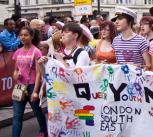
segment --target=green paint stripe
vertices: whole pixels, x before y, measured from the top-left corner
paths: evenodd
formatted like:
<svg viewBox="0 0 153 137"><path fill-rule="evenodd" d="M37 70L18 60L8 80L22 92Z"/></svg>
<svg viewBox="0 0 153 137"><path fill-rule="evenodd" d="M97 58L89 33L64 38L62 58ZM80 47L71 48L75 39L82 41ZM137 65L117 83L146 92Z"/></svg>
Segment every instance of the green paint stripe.
<svg viewBox="0 0 153 137"><path fill-rule="evenodd" d="M86 120L93 120L94 119L93 116L79 116L79 119Z"/></svg>

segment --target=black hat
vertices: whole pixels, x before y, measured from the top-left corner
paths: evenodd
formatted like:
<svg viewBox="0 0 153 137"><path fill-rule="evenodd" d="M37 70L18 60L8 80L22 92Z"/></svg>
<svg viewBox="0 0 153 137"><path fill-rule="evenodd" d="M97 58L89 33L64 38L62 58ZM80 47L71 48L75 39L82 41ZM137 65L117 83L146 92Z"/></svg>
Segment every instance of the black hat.
<svg viewBox="0 0 153 137"><path fill-rule="evenodd" d="M98 34L100 31L100 27L98 26L92 26L91 25L90 30L92 34L93 35Z"/></svg>

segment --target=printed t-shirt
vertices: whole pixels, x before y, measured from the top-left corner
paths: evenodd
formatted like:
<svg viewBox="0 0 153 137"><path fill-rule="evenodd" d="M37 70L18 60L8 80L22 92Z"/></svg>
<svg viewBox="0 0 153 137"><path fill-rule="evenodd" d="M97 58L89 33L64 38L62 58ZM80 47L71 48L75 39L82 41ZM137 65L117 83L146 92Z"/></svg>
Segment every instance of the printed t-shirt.
<svg viewBox="0 0 153 137"><path fill-rule="evenodd" d="M16 65L19 70L19 72L21 73L21 77L22 78L18 79L17 83L28 84L34 84L35 82L36 75L36 71L35 66L36 68L35 61L38 60L41 56L41 51L37 48L34 46L32 46L29 50L25 51L23 47L19 49L15 52L13 56L13 60L17 61L16 62ZM32 63L32 67L31 69L29 83L28 81L28 77L30 69L30 64ZM34 56L33 63L32 60L32 55L34 51Z"/></svg>

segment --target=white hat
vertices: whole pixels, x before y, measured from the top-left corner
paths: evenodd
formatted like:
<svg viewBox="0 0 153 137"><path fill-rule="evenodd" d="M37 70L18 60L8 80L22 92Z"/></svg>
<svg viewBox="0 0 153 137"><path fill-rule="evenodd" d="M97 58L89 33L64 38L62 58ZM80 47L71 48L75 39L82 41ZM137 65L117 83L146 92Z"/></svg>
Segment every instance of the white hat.
<svg viewBox="0 0 153 137"><path fill-rule="evenodd" d="M61 25L63 28L64 24L64 23L60 21L57 21L56 23Z"/></svg>
<svg viewBox="0 0 153 137"><path fill-rule="evenodd" d="M20 18L21 22L26 22L29 21L25 18Z"/></svg>
<svg viewBox="0 0 153 137"><path fill-rule="evenodd" d="M132 10L126 7L118 6L116 7L115 8L115 14L116 16L112 19L110 20L112 21L116 21L117 17L120 15L121 15L125 14L130 16L134 19L134 23L137 23L137 16L136 12L135 12Z"/></svg>

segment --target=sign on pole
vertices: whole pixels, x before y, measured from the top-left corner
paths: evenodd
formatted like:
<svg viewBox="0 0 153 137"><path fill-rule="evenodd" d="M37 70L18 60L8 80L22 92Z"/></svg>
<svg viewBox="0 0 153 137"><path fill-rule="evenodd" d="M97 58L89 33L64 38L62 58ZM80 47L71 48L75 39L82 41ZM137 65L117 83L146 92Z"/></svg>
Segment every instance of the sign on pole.
<svg viewBox="0 0 153 137"><path fill-rule="evenodd" d="M92 0L74 0L75 15L77 16L88 15L92 15Z"/></svg>

